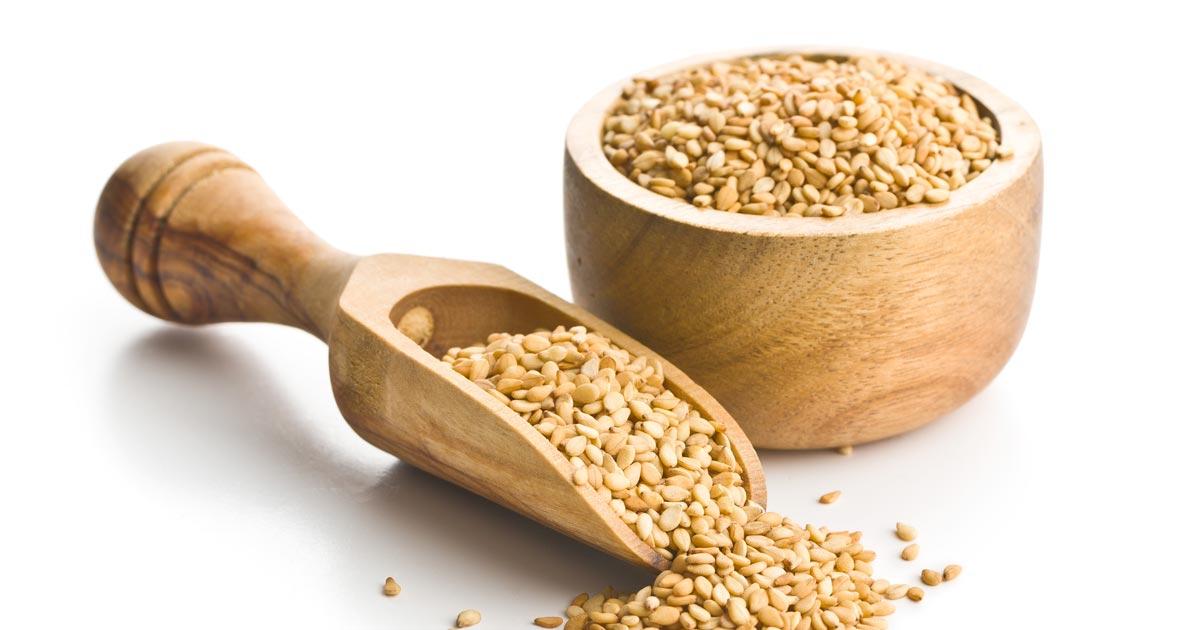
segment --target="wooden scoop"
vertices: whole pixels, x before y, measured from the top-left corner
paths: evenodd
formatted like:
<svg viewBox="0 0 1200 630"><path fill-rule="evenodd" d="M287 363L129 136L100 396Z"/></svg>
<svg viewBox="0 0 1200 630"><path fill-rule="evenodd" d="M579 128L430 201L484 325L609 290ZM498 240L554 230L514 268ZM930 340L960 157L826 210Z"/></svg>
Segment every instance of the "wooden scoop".
<svg viewBox="0 0 1200 630"><path fill-rule="evenodd" d="M498 331L518 333L561 325L584 325L636 354L658 356L614 327L504 268L489 264L400 255L353 256L332 248L308 230L272 192L256 172L226 151L195 143L171 143L150 148L128 159L110 178L99 200L95 220L95 245L103 269L120 294L143 311L169 321L193 325L232 321L281 323L306 330L329 344L331 381L338 406L351 427L368 442L408 462L613 555L639 565L663 569L669 562L633 534L592 488L573 485L568 460L521 417L439 360L446 348L473 344ZM704 415L723 424L741 463L751 499L765 504L765 484L759 459L739 426L715 400L671 364L663 362L668 388ZM402 319L422 345L396 328Z"/></svg>

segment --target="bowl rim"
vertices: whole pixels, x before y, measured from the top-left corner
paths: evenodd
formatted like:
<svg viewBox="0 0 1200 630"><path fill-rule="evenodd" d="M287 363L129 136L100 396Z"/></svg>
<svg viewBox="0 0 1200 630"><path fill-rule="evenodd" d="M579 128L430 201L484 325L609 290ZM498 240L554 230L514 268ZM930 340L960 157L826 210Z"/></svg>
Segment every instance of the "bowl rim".
<svg viewBox="0 0 1200 630"><path fill-rule="evenodd" d="M866 48L827 46L776 46L701 54L665 64L634 74L608 86L592 97L573 117L568 127L566 139L567 156L582 176L602 191L638 209L674 222L707 229L749 235L806 237L833 236L887 231L948 218L993 199L1028 172L1041 154L1040 131L1026 111L999 91L975 76L935 62L902 54ZM996 161L971 182L954 191L946 203L934 206L922 203L891 210L831 218L772 217L699 209L682 200L665 197L640 186L613 167L602 152L600 131L606 114L631 77L655 77L706 63L748 56L764 56L782 54L845 56L879 55L898 60L941 77L968 93L994 116L1005 144L1014 150L1009 159Z"/></svg>

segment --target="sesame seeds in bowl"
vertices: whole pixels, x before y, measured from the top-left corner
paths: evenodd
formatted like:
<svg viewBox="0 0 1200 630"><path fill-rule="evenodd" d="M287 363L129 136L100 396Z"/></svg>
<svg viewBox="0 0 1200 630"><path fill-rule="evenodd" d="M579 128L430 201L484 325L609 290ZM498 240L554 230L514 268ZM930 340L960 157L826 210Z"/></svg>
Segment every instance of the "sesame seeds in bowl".
<svg viewBox="0 0 1200 630"><path fill-rule="evenodd" d="M653 78L637 78L625 86L603 123L602 150L609 162L628 179L660 195L686 202L698 208L753 215L832 218L850 214L870 213L917 204L940 204L996 161L1011 155L987 110L953 84L925 70L879 54L839 57L793 53L742 57L698 65Z"/></svg>

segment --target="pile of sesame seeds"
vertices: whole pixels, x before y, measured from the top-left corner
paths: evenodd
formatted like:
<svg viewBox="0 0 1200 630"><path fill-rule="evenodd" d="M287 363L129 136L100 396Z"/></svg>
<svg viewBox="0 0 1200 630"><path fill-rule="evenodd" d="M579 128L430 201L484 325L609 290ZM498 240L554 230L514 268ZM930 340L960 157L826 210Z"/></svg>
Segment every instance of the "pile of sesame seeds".
<svg viewBox="0 0 1200 630"><path fill-rule="evenodd" d="M893 600L924 596L908 586L874 578L871 564L877 555L863 546L861 532L837 531L801 523L764 509L749 498L739 462L722 425L705 416L667 389L661 364L655 359L634 355L585 327L563 327L526 334L493 333L482 345L449 349L443 360L530 423L567 458L574 470L574 483L594 489L636 535L672 563L651 584L633 593L581 593L566 610L566 630L770 628L779 629L887 628L886 617L894 612Z"/></svg>
<svg viewBox="0 0 1200 630"><path fill-rule="evenodd" d="M978 108L971 97L943 79L893 59L877 56L834 59L793 54L742 58L694 67L662 77L634 79L624 90L604 122L602 141L604 154L615 167L633 181L661 195L686 201L697 207L765 216L830 217L881 211L918 203L938 204L947 201L951 192L975 178L994 162L1012 154L1001 143L994 123Z"/></svg>

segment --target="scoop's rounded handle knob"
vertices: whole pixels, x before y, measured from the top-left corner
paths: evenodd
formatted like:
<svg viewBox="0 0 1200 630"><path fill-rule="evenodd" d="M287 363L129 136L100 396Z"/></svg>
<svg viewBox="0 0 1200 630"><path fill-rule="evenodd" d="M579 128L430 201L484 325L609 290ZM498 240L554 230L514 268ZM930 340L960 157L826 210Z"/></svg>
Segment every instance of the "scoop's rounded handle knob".
<svg viewBox="0 0 1200 630"><path fill-rule="evenodd" d="M127 159L111 176L100 197L95 214L94 239L100 263L109 280L128 301L149 314L177 323L200 324L229 321L277 322L307 330L324 339L328 336L338 297L355 259L323 242L298 220L255 171L227 151L199 143L179 142L153 146Z"/></svg>

